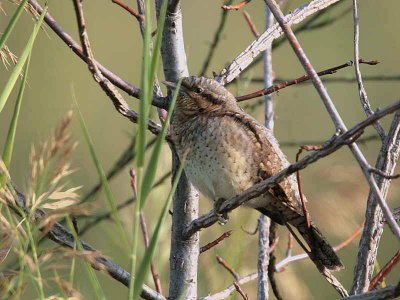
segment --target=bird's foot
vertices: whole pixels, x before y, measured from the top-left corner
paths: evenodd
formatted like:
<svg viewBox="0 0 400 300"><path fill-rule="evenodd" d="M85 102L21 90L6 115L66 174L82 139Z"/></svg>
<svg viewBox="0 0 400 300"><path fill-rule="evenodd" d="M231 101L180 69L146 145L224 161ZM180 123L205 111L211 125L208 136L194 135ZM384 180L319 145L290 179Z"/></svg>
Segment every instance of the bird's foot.
<svg viewBox="0 0 400 300"><path fill-rule="evenodd" d="M226 199L220 198L214 202L214 209L217 214L218 218L218 223L223 226L224 225L228 222L229 218L228 213L219 213L221 207L225 200Z"/></svg>

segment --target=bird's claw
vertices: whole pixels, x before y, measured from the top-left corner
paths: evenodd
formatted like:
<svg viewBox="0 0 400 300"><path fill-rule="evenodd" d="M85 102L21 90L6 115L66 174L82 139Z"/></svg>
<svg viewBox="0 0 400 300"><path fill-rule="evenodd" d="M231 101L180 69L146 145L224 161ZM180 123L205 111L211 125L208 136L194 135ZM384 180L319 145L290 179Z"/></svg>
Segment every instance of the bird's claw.
<svg viewBox="0 0 400 300"><path fill-rule="evenodd" d="M221 207L225 200L226 199L220 198L214 202L214 209L218 217L218 223L223 226L224 225L228 222L229 218L228 213L219 213Z"/></svg>

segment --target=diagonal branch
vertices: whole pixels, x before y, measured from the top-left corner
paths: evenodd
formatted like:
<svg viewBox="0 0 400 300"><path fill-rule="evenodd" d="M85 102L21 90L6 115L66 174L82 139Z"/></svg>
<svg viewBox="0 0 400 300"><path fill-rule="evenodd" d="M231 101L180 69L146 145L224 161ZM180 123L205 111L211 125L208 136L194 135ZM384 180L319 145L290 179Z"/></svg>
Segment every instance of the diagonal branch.
<svg viewBox="0 0 400 300"><path fill-rule="evenodd" d="M360 101L367 116L371 115L373 112L369 103L366 91L364 87L360 69L359 62L359 21L357 4L357 0L353 0L353 8L354 30L354 49L355 73L358 84L359 95L360 97ZM385 138L385 132L383 128L380 123L375 123L374 127L379 135L383 141Z"/></svg>
<svg viewBox="0 0 400 300"><path fill-rule="evenodd" d="M96 255L95 260L99 263L91 266L97 270L101 269L106 271L110 276L124 285L128 287L131 277L130 273L125 270L106 257ZM57 221L50 230L46 231L46 236L51 240L64 247L75 249L76 243L74 236L70 231L60 224ZM28 215L32 214L26 206L25 207L26 201L25 196L14 187L12 187L10 193L15 198L9 200L7 204L16 214L20 214L21 208ZM143 284L143 289L141 293L142 298L149 300L167 300L165 297ZM34 214L35 224L40 224L47 216L43 210L37 209ZM79 240L84 250L94 252L98 252L94 247L82 240ZM39 228L43 230L47 228Z"/></svg>
<svg viewBox="0 0 400 300"><path fill-rule="evenodd" d="M272 41L283 35L283 30L276 24L271 27L262 34L244 50L227 66L221 71L219 75L214 78L224 85L230 82L238 76L244 69L250 65L252 61L272 43ZM298 24L307 17L341 0L315 0L297 9L285 16L285 18L290 25Z"/></svg>
<svg viewBox="0 0 400 300"><path fill-rule="evenodd" d="M353 143L355 139L361 135L364 129L383 117L400 109L400 100L382 109L377 111L372 115L345 132L341 134L331 141L322 150L314 151L304 157L296 163L294 163L280 172L257 184L248 189L240 195L237 195L223 203L218 212L214 211L214 210L200 217L192 222L185 230L185 236L189 237L196 232L203 228L209 227L218 221L219 214L229 212L246 202L266 192L271 187L283 180L285 178L297 171L303 169L312 163L334 152L343 146Z"/></svg>
<svg viewBox="0 0 400 300"><path fill-rule="evenodd" d="M88 66L89 70L92 74L94 79L100 86L107 95L112 101L117 111L122 115L126 117L133 122L136 123L138 122L138 113L131 109L129 107L127 103L122 96L115 87L101 72L99 68L94 59L87 33L86 28L85 22L82 10L82 0L74 0L75 8L77 19L78 24L79 34L83 48L83 54L86 59ZM157 124L154 121L150 120L148 122L148 129L154 134L159 134L161 130L161 126Z"/></svg>
<svg viewBox="0 0 400 300"><path fill-rule="evenodd" d="M51 15L47 12L44 18L45 22L76 55L86 62L87 62L87 58L84 54L82 49L78 43L61 27ZM106 68L95 60L93 62L95 63L101 73L113 84L135 98L139 98L140 90L138 87L129 83L123 79ZM168 108L169 99L160 97L155 97L153 100L153 105L164 109ZM38 14L42 13L43 9L36 0L29 0L29 3L32 7Z"/></svg>
<svg viewBox="0 0 400 300"><path fill-rule="evenodd" d="M313 83L325 106L332 120L336 127L336 129L342 132L347 130L345 125L326 89L323 85L321 80L312 66L310 62L296 37L291 29L290 24L285 18L279 7L274 0L265 0L267 4L270 8L289 41L295 53L299 59L303 67L312 79ZM391 211L386 203L384 198L380 192L376 182L373 176L370 172L370 167L366 159L358 146L353 142L349 147L360 166L366 179L375 194L385 216L388 222L389 227L395 236L400 240L400 228L396 222Z"/></svg>
<svg viewBox="0 0 400 300"><path fill-rule="evenodd" d="M375 194L370 190L365 215L366 223L360 240L356 263L354 269L354 277L351 290L351 294L356 294L368 291L369 285L374 269L380 239L382 235L384 225L382 211L376 200ZM390 130L381 148L375 165L376 169L380 170L389 175L393 174L400 154L400 113L396 112ZM391 180L381 176L376 175L377 182L382 195L386 198Z"/></svg>

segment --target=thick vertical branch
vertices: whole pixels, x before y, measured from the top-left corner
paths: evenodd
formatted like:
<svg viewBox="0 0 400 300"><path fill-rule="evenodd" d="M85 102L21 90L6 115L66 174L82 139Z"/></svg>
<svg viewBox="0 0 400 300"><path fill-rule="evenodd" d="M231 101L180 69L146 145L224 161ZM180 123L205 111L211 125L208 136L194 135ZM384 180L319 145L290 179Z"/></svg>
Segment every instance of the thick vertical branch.
<svg viewBox="0 0 400 300"><path fill-rule="evenodd" d="M170 262L170 278L169 299L178 299L180 298L189 300L196 299L197 295L197 269L199 250L199 234L195 234L188 238L184 238L182 232L198 215L198 192L188 180L184 172L181 177L174 197L173 208ZM188 71L184 46L182 20L182 15L179 1L173 0L169 0L161 49L165 79L172 82L176 82L180 78L184 76L188 76ZM179 167L179 160L174 148L171 144L173 159L173 175ZM162 0L156 0L157 12L161 7Z"/></svg>
<svg viewBox="0 0 400 300"><path fill-rule="evenodd" d="M359 244L359 248L357 260L354 271L354 278L351 290L351 294L358 294L368 291L369 284L374 270L374 265L377 253L380 238L382 234L384 224L382 210L378 203L374 193L370 190L365 217L366 222L364 228ZM393 174L400 152L400 113L396 112L389 133L385 139L379 154L375 167L387 174ZM391 182L392 181L376 174L375 178L382 194L385 198Z"/></svg>
<svg viewBox="0 0 400 300"><path fill-rule="evenodd" d="M258 269L258 294L257 298L261 300L269 298L268 290L269 292L268 277L268 267L270 262L269 243L270 245L269 234L270 236L271 219L264 215L260 215L258 224L259 228L259 240ZM273 85L272 56L272 48L270 44L265 51L263 59L264 65L264 86L265 88ZM273 116L274 118L273 110L272 95L265 95L264 98L265 126L271 130L273 130L274 123ZM273 16L270 10L266 6L266 30L273 24Z"/></svg>

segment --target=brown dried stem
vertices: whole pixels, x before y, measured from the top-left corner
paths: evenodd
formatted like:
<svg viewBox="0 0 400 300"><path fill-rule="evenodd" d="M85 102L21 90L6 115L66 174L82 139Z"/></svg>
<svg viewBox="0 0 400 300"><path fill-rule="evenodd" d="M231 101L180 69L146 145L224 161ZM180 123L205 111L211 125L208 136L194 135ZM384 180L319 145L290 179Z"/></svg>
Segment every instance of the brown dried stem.
<svg viewBox="0 0 400 300"><path fill-rule="evenodd" d="M255 37L257 37L259 36L259 32L256 27L256 25L255 25L247 11L243 11L243 15L251 31Z"/></svg>
<svg viewBox="0 0 400 300"><path fill-rule="evenodd" d="M216 256L217 262L221 265L233 276L236 281L239 281L240 277L240 276L232 267L228 265L226 261L219 256Z"/></svg>
<svg viewBox="0 0 400 300"><path fill-rule="evenodd" d="M313 83L331 118L337 130L343 131L347 130L345 123L339 114L332 100L308 58L292 30L290 22L288 23L279 7L274 0L265 0L289 41L294 51L306 72L312 79ZM388 222L389 227L396 238L400 240L400 228L394 219L390 209L387 204L381 192L373 175L368 172L369 164L368 162L359 148L354 142L349 145L350 150L360 166L367 181L371 189L376 196L379 204Z"/></svg>
<svg viewBox="0 0 400 300"><path fill-rule="evenodd" d="M126 4L121 1L117 0L111 0L111 1L119 6L135 17L137 20L137 21L141 23L144 22L144 17L142 15L135 11Z"/></svg>
<svg viewBox="0 0 400 300"><path fill-rule="evenodd" d="M259 90L255 92L241 96L235 98L239 102L251 99L265 95L271 94L286 87L297 84L310 80L311 77L308 75L304 75L298 78L288 81L283 82L264 89ZM318 72L318 76L330 75L335 73L339 70L354 65L353 61L349 61L344 64L331 68ZM360 59L359 62L364 64L371 65L375 65L379 63L378 61L368 61Z"/></svg>
<svg viewBox="0 0 400 300"><path fill-rule="evenodd" d="M224 233L219 237L213 241L200 248L200 254L208 250L217 245L225 239L231 236L231 235L233 231L231 230L228 231Z"/></svg>
<svg viewBox="0 0 400 300"><path fill-rule="evenodd" d="M369 117L356 125L352 128L337 136L322 150L314 151L304 157L296 163L292 164L287 168L250 188L240 195L237 195L226 201L221 206L219 212L212 211L200 217L192 222L185 230L185 236L190 236L202 228L205 228L210 226L218 221L218 214L223 213L227 213L244 203L266 192L269 188L295 172L304 168L323 157L329 155L343 146L354 142L354 137L359 137L365 128L386 115L400 109L400 101L398 101L391 105L390 105L383 109L377 111Z"/></svg>
<svg viewBox="0 0 400 300"><path fill-rule="evenodd" d="M244 300L249 300L249 299L246 293L244 293L244 292L241 288L239 284L237 282L233 282L233 284L238 293L239 293Z"/></svg>
<svg viewBox="0 0 400 300"><path fill-rule="evenodd" d="M393 269L400 261L400 251L399 249L396 253L386 264L380 271L371 281L368 290L370 291L378 288L381 283L386 279L389 274Z"/></svg>
<svg viewBox="0 0 400 300"><path fill-rule="evenodd" d="M250 2L252 1L250 0L243 0L243 1L236 5L223 5L221 8L225 10L238 10L246 5Z"/></svg>

